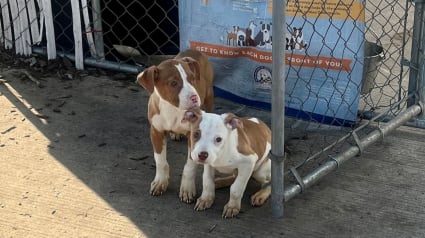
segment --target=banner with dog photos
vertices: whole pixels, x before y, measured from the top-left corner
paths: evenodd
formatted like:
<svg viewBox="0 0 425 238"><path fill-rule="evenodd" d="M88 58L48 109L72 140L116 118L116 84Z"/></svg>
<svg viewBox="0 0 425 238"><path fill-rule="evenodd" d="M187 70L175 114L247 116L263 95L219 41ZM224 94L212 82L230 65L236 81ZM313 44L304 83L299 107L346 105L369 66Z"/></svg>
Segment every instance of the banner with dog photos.
<svg viewBox="0 0 425 238"><path fill-rule="evenodd" d="M286 27L286 53L286 115L304 119L312 119L327 124L350 125L356 122L361 85L363 66L364 18L364 0L355 1L351 0L306 0L300 1L288 0L286 8ZM272 20L272 0L199 0L191 1L179 0L180 49L184 50L189 48L196 49L208 55L214 67L215 93L219 96L244 104L269 109L271 100L272 51L273 43Z"/></svg>

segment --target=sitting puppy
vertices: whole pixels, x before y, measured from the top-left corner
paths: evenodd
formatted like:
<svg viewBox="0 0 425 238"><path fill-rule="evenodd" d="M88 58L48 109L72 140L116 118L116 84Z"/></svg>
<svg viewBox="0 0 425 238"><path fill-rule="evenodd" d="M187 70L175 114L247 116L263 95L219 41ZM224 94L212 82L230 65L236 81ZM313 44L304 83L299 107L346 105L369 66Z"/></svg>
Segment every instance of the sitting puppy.
<svg viewBox="0 0 425 238"><path fill-rule="evenodd" d="M229 218L238 214L240 210L242 197L251 176L263 185L268 184L271 178L271 162L268 156L271 146L271 131L265 123L256 118L240 118L231 113L227 113L220 115L201 111L198 107L187 111L183 119L191 123L189 143L191 158L198 163L204 165L203 182L203 189L202 194L198 199L195 206L195 210L204 210L211 207L213 203L215 195L215 189L217 185L222 186L229 182L228 178L217 180L215 185L214 176L215 170L222 173L237 175L230 179L233 183L230 188L230 197L229 202L225 205L222 217ZM266 186L262 188L251 197L251 203L254 207L263 205L270 195L271 191L271 186Z"/></svg>
<svg viewBox="0 0 425 238"><path fill-rule="evenodd" d="M150 136L153 147L156 166L156 174L151 186L150 191L151 195L160 195L167 190L169 175L169 165L166 158L166 132L186 135L189 131L189 123L182 121L185 111L190 108L204 106L206 111L212 111L214 102L213 83L213 70L211 65L208 60L207 56L195 50L188 50L178 54L175 58L166 60L162 62L157 66L152 66L146 69L137 76L137 82L151 94L148 103L148 119L151 125ZM184 169L181 183L179 196L181 200L189 203L193 201L196 194L195 181L195 176L196 164L190 159L189 154Z"/></svg>

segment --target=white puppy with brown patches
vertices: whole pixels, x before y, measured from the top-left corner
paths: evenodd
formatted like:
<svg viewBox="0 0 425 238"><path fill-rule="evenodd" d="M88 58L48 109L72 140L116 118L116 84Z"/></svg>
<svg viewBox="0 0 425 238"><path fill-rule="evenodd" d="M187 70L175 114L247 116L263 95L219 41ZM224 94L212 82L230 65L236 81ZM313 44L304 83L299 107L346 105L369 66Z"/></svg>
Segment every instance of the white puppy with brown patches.
<svg viewBox="0 0 425 238"><path fill-rule="evenodd" d="M169 166L166 156L167 145L166 134L167 132L186 135L189 131L189 123L183 121L184 114L187 109L194 107L204 106L206 111L212 111L214 102L213 85L213 70L211 65L208 60L207 56L195 50L188 50L178 54L175 58L164 61L157 66L152 66L140 73L137 77L137 82L142 86L151 94L148 103L148 118L151 126L150 131L150 136L153 147L156 166L156 174L154 179L151 184L150 193L155 196L160 195L167 190L169 177ZM196 195L195 178L196 164L190 159L189 153L184 168L181 183L179 196L182 201L189 203L193 201Z"/></svg>
<svg viewBox="0 0 425 238"><path fill-rule="evenodd" d="M190 134L190 154L192 159L196 162L204 165L203 182L203 190L201 195L197 200L194 210L204 210L212 206L215 196L215 188L227 185L232 182L230 189L230 198L224 209L222 216L228 218L235 216L239 213L241 206L241 200L250 177L256 179L261 185L265 185L269 183L271 178L271 162L268 156L271 146L271 131L265 123L256 118L240 118L231 113L226 113L221 115L203 112L198 108L187 110L183 119L191 123ZM270 195L271 191L271 186L264 186L251 197L251 203L254 207L263 205ZM215 180L215 170L221 173L234 175L229 177Z"/></svg>

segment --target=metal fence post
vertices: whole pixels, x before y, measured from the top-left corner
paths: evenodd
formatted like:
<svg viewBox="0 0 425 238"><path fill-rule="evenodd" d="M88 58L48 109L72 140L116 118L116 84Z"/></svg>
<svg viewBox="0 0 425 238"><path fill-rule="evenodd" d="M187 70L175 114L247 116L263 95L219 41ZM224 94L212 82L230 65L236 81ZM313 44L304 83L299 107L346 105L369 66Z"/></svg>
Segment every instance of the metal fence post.
<svg viewBox="0 0 425 238"><path fill-rule="evenodd" d="M416 118L415 123L420 127L425 127L425 114L423 111L425 103L425 51L424 53L425 45L425 16L424 12L425 8L425 2L421 1L416 1L415 3L414 20L413 27L412 46L410 64L410 69L408 90L408 94L412 96L407 100L407 107L408 107L414 104L418 104L422 107L422 111Z"/></svg>
<svg viewBox="0 0 425 238"><path fill-rule="evenodd" d="M416 103L417 97L416 93L417 91L417 86L418 80L420 67L419 60L419 55L420 53L419 48L421 44L421 40L423 39L421 35L421 30L423 26L423 18L424 4L419 2L418 1L415 5L412 41L412 47L410 61L409 83L408 88L408 94L412 94L412 97L409 98L407 102L407 107L409 107Z"/></svg>
<svg viewBox="0 0 425 238"><path fill-rule="evenodd" d="M421 107L422 107L422 112L418 115L418 120L421 125L425 125L425 115L424 111L425 101L425 49L425 15L423 12L425 5L424 1L417 1L415 7L417 8L421 11L416 16L416 10L415 12L415 21L419 21L420 23L420 29L419 29L422 34L420 39L418 53L419 51L418 64L419 74L417 78L418 82L417 81L418 85L417 91L418 95L418 102Z"/></svg>
<svg viewBox="0 0 425 238"><path fill-rule="evenodd" d="M273 17L272 22L273 41L272 56L272 113L271 124L272 134L272 138L271 161L272 159L271 180L272 191L271 198L272 214L274 218L279 218L283 217L284 187L284 158L285 154L284 149L284 126L285 104L285 35L286 1L282 0L274 0L272 5L273 9L272 13Z"/></svg>

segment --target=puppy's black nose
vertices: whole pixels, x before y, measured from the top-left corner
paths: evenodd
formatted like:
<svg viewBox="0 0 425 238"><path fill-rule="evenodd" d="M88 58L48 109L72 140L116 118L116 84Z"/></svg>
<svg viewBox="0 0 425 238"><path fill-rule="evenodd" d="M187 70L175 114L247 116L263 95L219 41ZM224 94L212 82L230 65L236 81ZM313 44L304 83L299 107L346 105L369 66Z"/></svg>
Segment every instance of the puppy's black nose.
<svg viewBox="0 0 425 238"><path fill-rule="evenodd" d="M201 161L205 161L208 157L208 152L202 151L204 152L200 152L198 155L198 159Z"/></svg>

